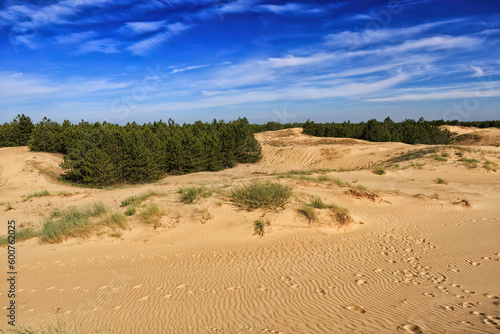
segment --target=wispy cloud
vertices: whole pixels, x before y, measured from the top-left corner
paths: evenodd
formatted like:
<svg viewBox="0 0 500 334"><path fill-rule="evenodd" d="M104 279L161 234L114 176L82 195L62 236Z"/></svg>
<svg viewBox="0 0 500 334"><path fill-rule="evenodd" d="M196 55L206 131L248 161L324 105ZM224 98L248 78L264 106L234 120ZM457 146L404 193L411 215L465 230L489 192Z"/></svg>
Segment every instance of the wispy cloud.
<svg viewBox="0 0 500 334"><path fill-rule="evenodd" d="M165 30L151 37L145 39L133 44L126 49L130 50L133 53L137 55L147 55L151 50L187 30L194 26L178 22L177 23L170 24L165 27Z"/></svg>

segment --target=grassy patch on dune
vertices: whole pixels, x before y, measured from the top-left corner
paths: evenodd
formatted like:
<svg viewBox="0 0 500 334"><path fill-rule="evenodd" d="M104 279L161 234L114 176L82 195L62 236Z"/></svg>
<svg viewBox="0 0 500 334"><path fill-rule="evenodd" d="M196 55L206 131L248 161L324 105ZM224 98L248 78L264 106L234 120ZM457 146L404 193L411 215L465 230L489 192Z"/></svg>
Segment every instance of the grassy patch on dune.
<svg viewBox="0 0 500 334"><path fill-rule="evenodd" d="M55 243L61 242L69 238L78 237L88 237L99 228L99 225L92 222L91 218L103 215L107 210L102 202L95 202L93 205L87 208L83 208L71 207L65 210L55 210L51 216L43 225L40 235L40 239L42 242Z"/></svg>
<svg viewBox="0 0 500 334"><path fill-rule="evenodd" d="M352 221L352 219L348 212L348 210L344 208L334 204L327 204L322 201L318 196L314 196L310 203L304 203L297 211L308 219L310 225L318 221L316 210L328 209L331 213L335 220L339 225L344 225Z"/></svg>
<svg viewBox="0 0 500 334"><path fill-rule="evenodd" d="M144 201L153 196L161 196L165 195L164 193L160 192L153 191L149 191L138 195L131 196L122 201L121 204L122 207L128 206L134 204L134 205L138 205L142 203Z"/></svg>
<svg viewBox="0 0 500 334"><path fill-rule="evenodd" d="M271 224L268 222L264 222L264 221L259 219L254 222L254 235L259 235L257 236L263 237L264 236L266 227L267 227Z"/></svg>
<svg viewBox="0 0 500 334"><path fill-rule="evenodd" d="M245 208L250 209L264 208L273 209L281 207L284 207L293 193L292 188L289 186L283 185L279 183L268 182L264 183L260 182L256 182L245 186L235 187L231 192L230 196L234 202Z"/></svg>
<svg viewBox="0 0 500 334"><path fill-rule="evenodd" d="M22 228L16 229L15 238L16 242L20 242L26 240L36 237L40 235L39 231L31 227L26 227ZM5 235L1 235L3 236L0 236L0 246L5 246L9 244L9 237Z"/></svg>
<svg viewBox="0 0 500 334"><path fill-rule="evenodd" d="M181 194L181 200L185 203L195 203L200 197L204 198L208 198L212 195L212 191L202 186L200 187L189 186L191 187L184 187L179 189L177 193Z"/></svg>
<svg viewBox="0 0 500 334"><path fill-rule="evenodd" d="M374 167L374 168L372 172L377 175L382 175L386 174L386 172L384 168L379 166L378 166Z"/></svg>
<svg viewBox="0 0 500 334"><path fill-rule="evenodd" d="M161 217L165 214L164 213L156 204L152 203L150 203L150 204L144 207L140 212L140 217L142 221L148 224L152 224L155 229L161 226L160 221Z"/></svg>
<svg viewBox="0 0 500 334"><path fill-rule="evenodd" d="M50 195L49 191L45 189L46 190L43 190L31 193L25 196L24 197L23 202L27 201L32 198L41 197L50 196Z"/></svg>

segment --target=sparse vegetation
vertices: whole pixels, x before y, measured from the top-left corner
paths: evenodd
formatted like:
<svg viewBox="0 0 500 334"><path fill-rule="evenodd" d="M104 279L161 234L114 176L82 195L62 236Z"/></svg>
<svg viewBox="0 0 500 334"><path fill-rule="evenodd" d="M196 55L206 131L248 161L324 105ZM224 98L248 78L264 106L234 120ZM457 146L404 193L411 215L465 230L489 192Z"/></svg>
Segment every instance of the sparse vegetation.
<svg viewBox="0 0 500 334"><path fill-rule="evenodd" d="M484 168L489 171L493 171L496 172L496 170L497 164L489 160L485 160L484 165L483 163L483 168Z"/></svg>
<svg viewBox="0 0 500 334"><path fill-rule="evenodd" d="M212 195L212 191L208 189L203 186L199 187L184 187L179 189L178 192L181 196L181 200L185 203L193 203L197 201L199 197L206 198L210 197Z"/></svg>
<svg viewBox="0 0 500 334"><path fill-rule="evenodd" d="M164 193L155 191L149 191L138 195L130 196L121 202L121 206L123 207L128 206L133 204L135 205L139 205L143 202L149 198L153 196L161 196L165 195Z"/></svg>
<svg viewBox="0 0 500 334"><path fill-rule="evenodd" d="M245 208L250 209L264 208L273 209L285 206L292 194L292 188L289 186L283 185L279 183L268 182L264 183L260 182L254 182L254 183L244 186L235 187L231 192L230 196L234 202Z"/></svg>
<svg viewBox="0 0 500 334"><path fill-rule="evenodd" d="M128 207L125 212L125 215L130 216L134 215L137 211L137 209L135 205L132 205Z"/></svg>
<svg viewBox="0 0 500 334"><path fill-rule="evenodd" d="M9 211L14 209L10 202L8 202L6 203L7 209L6 207L5 211Z"/></svg>
<svg viewBox="0 0 500 334"><path fill-rule="evenodd" d="M303 204L297 211L302 214L308 219L309 223L309 225L317 221L317 217L314 209L315 208L310 205L306 204Z"/></svg>
<svg viewBox="0 0 500 334"><path fill-rule="evenodd" d="M97 217L107 212L107 210L102 202L94 202L91 207L85 208L70 207L66 210L57 209L52 213L51 218L44 222L40 235L41 242L56 243L61 242L68 238L78 237L82 237L84 238L89 236L100 227L91 221L91 217Z"/></svg>
<svg viewBox="0 0 500 334"><path fill-rule="evenodd" d="M140 214L140 218L141 218L143 222L153 225L155 229L161 226L160 220L164 213L156 204L152 203L150 203L142 209L141 208Z"/></svg>
<svg viewBox="0 0 500 334"><path fill-rule="evenodd" d="M100 222L101 224L109 227L115 229L115 228L119 228L123 229L126 228L126 221L125 217L122 213L118 212L115 212L108 215Z"/></svg>
<svg viewBox="0 0 500 334"><path fill-rule="evenodd" d="M386 170L383 167L378 166L374 167L373 172L373 173L378 175L382 175L386 174Z"/></svg>
<svg viewBox="0 0 500 334"><path fill-rule="evenodd" d="M16 229L15 238L16 242L20 242L26 240L36 237L40 235L39 231L32 227L22 227L24 228L20 228ZM9 242L8 236L4 235L3 235L1 236L0 237L0 246L6 246Z"/></svg>
<svg viewBox="0 0 500 334"><path fill-rule="evenodd" d="M269 222L265 222L259 219L254 222L254 235L259 235L257 236L263 237L265 233L265 228L271 224Z"/></svg>
<svg viewBox="0 0 500 334"><path fill-rule="evenodd" d="M461 162L463 162L466 167L471 168L477 168L478 166L479 161L475 159L471 158L469 158L471 159L462 157L458 160Z"/></svg>
<svg viewBox="0 0 500 334"><path fill-rule="evenodd" d="M436 155L433 156L434 160L435 160L443 162L447 162L448 160L448 159L442 156L440 156L436 154Z"/></svg>
<svg viewBox="0 0 500 334"><path fill-rule="evenodd" d="M43 190L35 192L29 194L24 197L23 202L27 201L32 198L41 197L50 196L50 195L49 191L45 189L46 190Z"/></svg>
<svg viewBox="0 0 500 334"><path fill-rule="evenodd" d="M448 183L448 181L442 178L438 178L434 181L438 184L442 184L447 185Z"/></svg>

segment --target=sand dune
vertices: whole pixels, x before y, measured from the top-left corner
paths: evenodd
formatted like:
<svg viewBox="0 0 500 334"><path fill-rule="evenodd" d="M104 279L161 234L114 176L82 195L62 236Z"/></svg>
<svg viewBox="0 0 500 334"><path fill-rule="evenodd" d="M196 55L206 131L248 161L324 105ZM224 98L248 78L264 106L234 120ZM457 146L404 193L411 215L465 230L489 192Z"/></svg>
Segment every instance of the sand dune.
<svg viewBox="0 0 500 334"><path fill-rule="evenodd" d="M124 198L150 190L165 192L164 196L151 197L145 203L155 203L165 211L158 230L141 222L137 215L127 218L130 228L118 239L105 233L85 239L70 239L59 244L42 244L34 238L19 245L18 324L26 326L38 326L59 320L79 326L84 334L107 328L117 333L484 333L497 333L500 328L500 206L500 178L494 167L500 165L500 148L492 146L453 148L444 148L436 154L446 153L447 161L436 160L432 155L398 163L398 167L384 161L427 146L395 143L370 143L352 139L316 138L301 134L300 128L256 134L263 147L263 159L255 164L243 164L229 170L168 177L154 184L112 189L90 189L70 186L56 180L62 156L31 152L26 148L0 148L0 221L15 218L18 222L39 226L54 209L88 205L101 200L112 210L125 211L119 205ZM294 196L284 209L247 211L238 207L225 196L223 191L254 180L274 181L293 186ZM314 196L348 209L355 222L340 228L324 213L319 213L318 221L310 224L297 210ZM177 191L182 186L200 184L222 190L193 204L183 204ZM279 178L278 174L292 170L329 169L311 172L311 177L326 176L344 183L314 181L300 176ZM253 223L258 218L271 223L263 238L253 235ZM28 193L47 189L51 195L22 201ZM386 165L386 175L374 175L371 166ZM351 192L359 185L372 197ZM461 158L477 159L476 167ZM2 305L6 305L7 295L1 290ZM445 179L449 184L437 184L437 177ZM0 229L3 235L7 230L5 222Z"/></svg>

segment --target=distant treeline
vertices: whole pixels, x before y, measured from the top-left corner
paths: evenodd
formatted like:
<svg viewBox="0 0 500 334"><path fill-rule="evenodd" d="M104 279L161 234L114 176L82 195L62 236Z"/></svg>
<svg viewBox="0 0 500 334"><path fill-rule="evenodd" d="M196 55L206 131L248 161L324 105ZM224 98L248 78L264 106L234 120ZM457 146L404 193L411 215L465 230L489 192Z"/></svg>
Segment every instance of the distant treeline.
<svg viewBox="0 0 500 334"><path fill-rule="evenodd" d="M173 121L148 123L143 125L132 123L122 126L105 122L90 123L83 121L78 124L73 124L67 120L60 124L45 118L34 126L30 118L24 115L19 115L11 122L0 125L0 147L19 146L29 146L32 151L52 152L65 154L62 166L66 171L62 178L77 183L99 185L108 185L126 182L133 183L155 181L167 173L186 173L202 171L216 171L231 167L240 162L257 162L261 155L261 148L252 133L302 127L305 134L323 137L346 137L378 142L389 141L413 144L449 144L452 139L452 132L440 129L440 125L451 125L482 128L491 127L500 128L500 121L475 121L467 122L436 120L438 121L411 120L395 123L388 117L382 122L372 119L367 122L355 123L316 123L309 121L302 123L287 123L269 122L265 124L251 124L244 118L229 122L215 120L211 123L198 122L180 125Z"/></svg>
<svg viewBox="0 0 500 334"><path fill-rule="evenodd" d="M72 182L99 186L127 182L131 183L150 182L160 178L167 173L186 173L204 171L216 171L232 167L238 163L259 161L261 154L261 147L252 134L249 123L245 118L230 122L218 121L180 125L171 120L167 123L157 122L140 125L133 123L123 126L107 123L95 123L81 122L75 125L66 120L61 124L45 118L34 127L28 117L20 115L12 123L2 125L0 131L0 146L18 146L28 144L32 151L52 152L64 154L63 168L67 170L63 178ZM32 130L30 134L23 130L23 126Z"/></svg>
<svg viewBox="0 0 500 334"><path fill-rule="evenodd" d="M470 122L448 121L441 120L433 121L425 121L422 117L417 121L410 119L396 123L388 117L382 122L372 119L366 122L356 123L345 122L341 123L315 123L308 120L303 126L303 132L310 135L322 137L339 137L352 138L376 142L401 142L409 144L449 144L452 140L452 134L449 130L438 128L442 125L453 125L473 127L500 127L500 121L488 121Z"/></svg>

